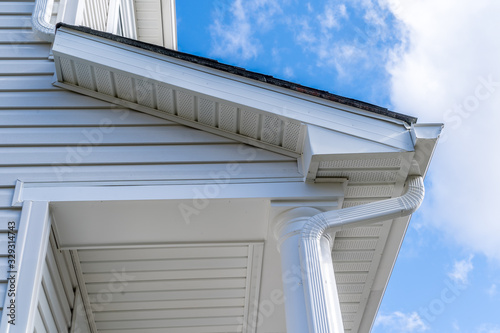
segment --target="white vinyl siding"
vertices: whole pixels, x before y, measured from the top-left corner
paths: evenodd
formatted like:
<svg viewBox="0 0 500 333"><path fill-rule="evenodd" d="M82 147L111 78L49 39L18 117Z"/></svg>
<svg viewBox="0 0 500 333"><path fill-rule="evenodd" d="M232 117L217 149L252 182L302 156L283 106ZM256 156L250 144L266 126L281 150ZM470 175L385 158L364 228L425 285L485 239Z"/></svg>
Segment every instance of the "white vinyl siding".
<svg viewBox="0 0 500 333"><path fill-rule="evenodd" d="M135 14L137 25L137 39L141 41L163 46L164 44L162 21L162 6L160 0L135 0L134 4L135 6Z"/></svg>
<svg viewBox="0 0 500 333"><path fill-rule="evenodd" d="M10 201L13 194L13 189L9 188L0 188L0 316L3 317L2 312L7 291L7 281L9 269L8 264L8 222L13 220L16 224L16 229L18 228L21 211L16 209L10 209Z"/></svg>
<svg viewBox="0 0 500 333"><path fill-rule="evenodd" d="M42 275L41 287L38 298L38 304L34 332L67 332L71 325L72 321L72 310L75 299L75 293L76 281L71 276L73 268L61 252L57 250L55 246L53 237L51 235Z"/></svg>
<svg viewBox="0 0 500 333"><path fill-rule="evenodd" d="M108 19L109 4L109 0L83 0L84 5L83 14L83 20L82 25L101 31L106 31Z"/></svg>
<svg viewBox="0 0 500 333"><path fill-rule="evenodd" d="M62 181L122 181L126 180L163 181L183 179L210 179L211 173L225 170L228 162L239 162L242 171L234 178L282 178L300 181L301 176L297 169L297 162L292 158L258 149L241 153L240 145L234 141L116 106L112 104L53 87L54 62L48 60L50 45L35 38L30 28L34 3L21 1L11 2L0 1L0 310L5 299L7 271L7 222L13 220L19 223L20 210L11 206L16 180L53 182ZM47 275L41 293L46 293L53 283L58 285L57 290L64 290L64 297L59 292L57 301L46 297L49 304L64 310L64 317L53 314L55 325L67 325L67 305L62 305L64 299L72 306L72 286L67 276L61 276L61 284L53 275L50 283ZM38 320L52 322L48 313L38 313ZM54 331L44 326L49 333ZM41 327L37 332L44 332Z"/></svg>

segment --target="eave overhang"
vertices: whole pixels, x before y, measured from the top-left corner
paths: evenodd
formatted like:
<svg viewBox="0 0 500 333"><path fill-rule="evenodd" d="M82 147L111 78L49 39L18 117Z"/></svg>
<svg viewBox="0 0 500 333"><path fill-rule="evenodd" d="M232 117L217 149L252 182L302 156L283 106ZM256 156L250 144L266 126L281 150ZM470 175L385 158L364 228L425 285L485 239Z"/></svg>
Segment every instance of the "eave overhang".
<svg viewBox="0 0 500 333"><path fill-rule="evenodd" d="M363 149L352 153L389 153L412 152L414 148L414 141L411 134L411 126L417 119L365 103L330 94L206 59L82 27L64 25L59 25L53 47L54 58L56 65L56 86L125 106L143 112L293 157L338 154L334 146L339 134L356 141L365 142L357 145ZM305 161L303 173L307 174L310 161ZM321 138L308 135L322 131ZM313 140L314 151L308 151ZM307 180L314 180L315 174Z"/></svg>
<svg viewBox="0 0 500 333"><path fill-rule="evenodd" d="M97 98L248 144L297 158L306 182L342 182L345 187L343 208L402 195L404 182L408 175L425 175L441 130L441 124L416 124L415 118L393 113L385 109L322 92L205 59L81 27L62 25L58 28L53 48L56 71L56 86ZM343 307L344 320L354 332L369 331L387 283L409 221L408 217L384 222L365 230L339 233L335 237L342 241L336 244L369 244L372 257L367 265L366 259L348 261L343 256L347 251L339 245L333 251L334 266L345 279L346 289L357 278L363 277L364 286L353 301L351 292L346 293ZM358 271L341 272L346 267L369 267ZM372 242L357 242L362 237L370 238Z"/></svg>

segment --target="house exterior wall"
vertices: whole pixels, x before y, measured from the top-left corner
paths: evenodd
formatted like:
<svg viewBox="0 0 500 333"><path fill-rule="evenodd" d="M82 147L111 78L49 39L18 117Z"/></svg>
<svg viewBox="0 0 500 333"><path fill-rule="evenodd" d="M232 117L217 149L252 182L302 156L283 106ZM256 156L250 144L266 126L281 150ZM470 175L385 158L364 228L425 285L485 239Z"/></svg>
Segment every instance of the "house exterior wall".
<svg viewBox="0 0 500 333"><path fill-rule="evenodd" d="M30 17L35 3L22 1L10 2L0 1L0 300L4 300L7 288L8 234L8 221L15 221L18 225L20 218L20 209L11 206L16 180L35 182L81 182L142 181L211 180L220 172L225 172L229 162L238 163L238 171L231 174L231 178L277 178L293 181L301 180L302 175L298 172L296 159L242 145L231 140L115 106L111 104L53 87L54 63L48 59L50 44L35 39L30 27Z"/></svg>
<svg viewBox="0 0 500 333"><path fill-rule="evenodd" d="M34 332L67 332L71 325L72 321L72 310L74 305L76 281L71 277L72 267L61 252L56 249L54 238L51 235L43 271L37 311L35 321L35 328Z"/></svg>

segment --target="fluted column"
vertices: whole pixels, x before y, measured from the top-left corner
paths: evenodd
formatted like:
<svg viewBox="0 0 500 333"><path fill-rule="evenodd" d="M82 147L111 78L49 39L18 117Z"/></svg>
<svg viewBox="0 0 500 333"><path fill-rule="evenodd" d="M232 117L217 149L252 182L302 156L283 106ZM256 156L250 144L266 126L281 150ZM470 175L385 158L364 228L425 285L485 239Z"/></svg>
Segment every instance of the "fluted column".
<svg viewBox="0 0 500 333"><path fill-rule="evenodd" d="M300 251L299 247L301 234L303 227L311 217L321 213L318 209L307 207L301 207L286 211L278 216L276 220L275 235L278 240L278 245L281 258L282 277L285 300L286 324L288 333L298 333L311 332L310 328L322 323L312 323L311 320L318 320L307 316L310 311L308 302L309 296L305 292L303 279L310 275L305 273L301 264ZM323 283L325 292L329 294L326 298L335 300L330 302L329 313L325 314L325 318L321 318L320 321L331 322L333 317L339 321L340 312L337 292L332 262L331 253L332 240L328 234L324 234L320 239L321 267L322 272L321 276L326 278L319 283Z"/></svg>

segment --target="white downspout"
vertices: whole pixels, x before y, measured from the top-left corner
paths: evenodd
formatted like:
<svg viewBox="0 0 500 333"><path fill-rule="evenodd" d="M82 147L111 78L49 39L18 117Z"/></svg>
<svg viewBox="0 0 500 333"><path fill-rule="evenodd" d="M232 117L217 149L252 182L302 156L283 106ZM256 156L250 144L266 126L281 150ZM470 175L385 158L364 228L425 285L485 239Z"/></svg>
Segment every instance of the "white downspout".
<svg viewBox="0 0 500 333"><path fill-rule="evenodd" d="M35 7L32 16L32 27L33 31L37 37L41 39L49 42L53 42L55 35L55 26L49 22L51 21L52 11L54 0L35 0Z"/></svg>
<svg viewBox="0 0 500 333"><path fill-rule="evenodd" d="M331 251L325 251L325 247L322 241L327 230L339 231L345 228L349 228L411 215L420 205L424 196L423 176L410 176L407 180L407 190L405 194L399 197L354 207L321 213L310 217L302 228L299 244L299 251L308 322L309 333L339 333L344 332L340 309L336 284L332 282L333 266L331 258Z"/></svg>

